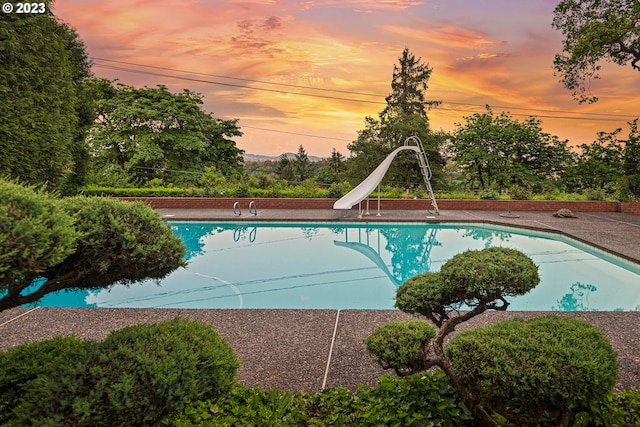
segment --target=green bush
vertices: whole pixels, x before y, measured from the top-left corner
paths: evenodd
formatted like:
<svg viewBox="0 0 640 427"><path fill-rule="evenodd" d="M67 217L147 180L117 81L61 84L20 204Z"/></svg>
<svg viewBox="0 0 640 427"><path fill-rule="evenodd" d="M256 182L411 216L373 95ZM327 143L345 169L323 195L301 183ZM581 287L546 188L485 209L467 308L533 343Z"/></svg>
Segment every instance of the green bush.
<svg viewBox="0 0 640 427"><path fill-rule="evenodd" d="M376 387L361 385L356 392L352 393L341 387L325 390L309 398L308 407L310 418L308 425L317 426L437 426L458 427L472 425L470 415L456 395L447 378L440 370L410 376L405 378L383 375Z"/></svg>
<svg viewBox="0 0 640 427"><path fill-rule="evenodd" d="M636 426L640 425L640 389L634 388L622 390L619 394L609 393L605 399L596 403L592 404L589 412L591 425L600 427L623 426Z"/></svg>
<svg viewBox="0 0 640 427"><path fill-rule="evenodd" d="M164 420L162 425L179 427L198 426L229 426L240 427L269 426L279 427L292 426L304 426L307 419L306 402L291 391L282 391L275 389L263 391L258 387L251 388L237 383L230 392L216 400L199 401L191 404L185 408L184 413Z"/></svg>
<svg viewBox="0 0 640 427"><path fill-rule="evenodd" d="M445 375L439 371L401 378L385 375L380 378L380 383L375 387L360 385L355 393L343 387L330 388L313 395L303 393L296 395L289 391L251 389L243 386L235 387L231 393L213 401L198 402L187 407L183 414L164 421L162 425L180 427L205 426L233 426L237 427L270 426L276 427L295 426L425 426L457 427L472 426L471 417L455 394Z"/></svg>
<svg viewBox="0 0 640 427"><path fill-rule="evenodd" d="M183 188L165 187L143 188L126 188L106 187L91 185L83 187L80 191L80 194L87 196L100 196L123 197L175 197L184 196L185 191Z"/></svg>
<svg viewBox="0 0 640 427"><path fill-rule="evenodd" d="M349 192L352 188L348 181L344 181L340 182L335 182L330 185L327 191L327 198L340 198Z"/></svg>
<svg viewBox="0 0 640 427"><path fill-rule="evenodd" d="M421 351L422 346L427 343L436 336L436 330L434 326L420 320L390 322L377 327L370 336L364 339L364 343L367 349L376 356L383 369L394 369L398 375L404 375L416 373L425 370L423 355Z"/></svg>
<svg viewBox="0 0 640 427"><path fill-rule="evenodd" d="M530 189L520 186L513 186L509 188L509 195L511 199L516 200L528 200L532 199L533 195Z"/></svg>
<svg viewBox="0 0 640 427"><path fill-rule="evenodd" d="M23 186L0 178L0 297L5 291L20 293L20 286L28 286L40 272L62 261L75 250L74 245L79 234L74 227L73 217L63 210L58 199L30 186Z"/></svg>
<svg viewBox="0 0 640 427"><path fill-rule="evenodd" d="M14 418L13 411L24 396L29 386L30 381L34 380L44 373L57 369L59 366L85 360L88 354L89 345L78 338L71 336L67 337L57 337L43 341L22 344L0 354L0 425L4 425Z"/></svg>
<svg viewBox="0 0 640 427"><path fill-rule="evenodd" d="M558 426L568 420L569 414L586 411L590 406L602 400L611 392L616 380L618 369L616 354L602 332L587 322L567 317L547 316L528 321L516 320L504 321L494 325L463 332L452 338L446 349L446 353L456 374L466 390L486 408L494 411L513 421L537 422L545 415L553 415Z"/></svg>
<svg viewBox="0 0 640 427"><path fill-rule="evenodd" d="M209 325L177 318L163 323L131 326L110 334L105 341L99 344L85 363L64 364L31 382L23 402L16 410L17 420L20 424L95 426L153 425L168 416L182 411L187 404L200 400L217 398L231 389L239 362L230 346Z"/></svg>
<svg viewBox="0 0 640 427"><path fill-rule="evenodd" d="M515 249L500 247L491 247L481 250L469 250L456 255L446 262L441 268L440 273L445 284L445 290L452 302L461 302L474 304L480 300L492 301L511 296L523 295L538 285L540 280L537 267L527 255Z"/></svg>
<svg viewBox="0 0 640 427"><path fill-rule="evenodd" d="M480 192L479 197L479 199L484 200L498 200L499 198L499 194L497 191L488 189Z"/></svg>
<svg viewBox="0 0 640 427"><path fill-rule="evenodd" d="M403 283L396 291L396 299L395 306L403 312L411 314L420 314L431 319L431 313L436 312L443 315L449 305L457 301L452 298L445 288L446 284L439 272L426 272L412 277Z"/></svg>

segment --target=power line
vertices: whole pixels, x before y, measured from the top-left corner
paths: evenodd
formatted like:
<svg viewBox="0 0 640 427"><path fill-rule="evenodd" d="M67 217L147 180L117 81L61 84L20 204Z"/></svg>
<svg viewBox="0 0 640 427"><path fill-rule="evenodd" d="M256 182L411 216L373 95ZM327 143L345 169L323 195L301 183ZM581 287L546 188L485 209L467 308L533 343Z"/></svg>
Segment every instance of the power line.
<svg viewBox="0 0 640 427"><path fill-rule="evenodd" d="M102 64L94 64L94 66L113 70L129 72L147 75L171 78L176 79L211 84L246 89L257 90L290 95L296 95L344 101L375 104L386 105L386 102L375 101L347 98L333 96L314 94L310 94L294 92L282 90L246 86L229 83L218 82L216 81L177 76L149 71L139 70Z"/></svg>
<svg viewBox="0 0 640 427"><path fill-rule="evenodd" d="M267 81L243 78L228 76L205 73L190 71L148 65L128 62L94 57L90 59L123 64L168 71L178 72L188 74L200 75L218 78L220 78L241 81L271 85L313 90L351 94L352 95L356 95L378 97L384 97L384 95L351 91L336 89L319 88L310 86L299 85L271 82Z"/></svg>
<svg viewBox="0 0 640 427"><path fill-rule="evenodd" d="M205 73L154 66L130 62L94 57L91 59L102 61L160 70L227 79L278 86L329 92L342 93L361 96L384 97L384 95L334 89L320 88L308 86L273 82ZM106 64L93 64L99 67L116 70L186 80L233 87L240 88L258 90L294 95L308 96L354 102L359 102L386 105L386 102L318 95L241 85L177 76L113 66ZM532 107L521 107L493 105L492 108L508 110L520 110L556 114L577 114L602 117L630 119L636 118L628 115L605 113L593 113L531 108ZM589 117L574 117L551 115L541 115L516 113L510 115L527 117L532 116L547 118L586 120L605 120ZM444 101L445 104L457 105L484 108L486 105L448 101ZM449 111L478 113L474 110L444 108Z"/></svg>
<svg viewBox="0 0 640 427"><path fill-rule="evenodd" d="M258 127L243 125L241 125L241 128L246 128L267 131L281 133L289 134L299 136L311 137L346 142L352 142L352 140L339 138L315 135L300 133L284 131L272 129Z"/></svg>

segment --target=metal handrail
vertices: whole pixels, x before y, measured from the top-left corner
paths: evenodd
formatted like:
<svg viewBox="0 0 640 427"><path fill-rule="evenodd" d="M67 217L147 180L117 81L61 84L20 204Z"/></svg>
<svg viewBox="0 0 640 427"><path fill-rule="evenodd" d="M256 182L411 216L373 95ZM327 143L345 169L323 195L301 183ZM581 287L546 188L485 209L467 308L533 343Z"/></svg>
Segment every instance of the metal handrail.
<svg viewBox="0 0 640 427"><path fill-rule="evenodd" d="M237 216L241 216L241 212L240 205L238 201L235 201L233 205L233 214Z"/></svg>
<svg viewBox="0 0 640 427"><path fill-rule="evenodd" d="M249 213L255 215L253 216L257 216L257 211L255 201L250 201L248 207L248 209Z"/></svg>

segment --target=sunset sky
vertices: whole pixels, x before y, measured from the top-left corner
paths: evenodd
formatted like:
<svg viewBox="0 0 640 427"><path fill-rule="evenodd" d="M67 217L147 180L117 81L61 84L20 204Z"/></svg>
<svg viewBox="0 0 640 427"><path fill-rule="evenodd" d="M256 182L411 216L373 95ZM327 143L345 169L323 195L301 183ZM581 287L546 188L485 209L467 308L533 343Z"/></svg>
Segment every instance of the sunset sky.
<svg viewBox="0 0 640 427"><path fill-rule="evenodd" d="M355 139L367 115L376 116L384 108L395 64L405 47L433 68L426 99L443 100L443 105L429 112L431 129L449 131L489 103L495 112L507 111L521 121L534 114L542 120L543 130L576 145L593 141L598 131L628 130L627 122L640 115L640 73L627 66L604 65L600 79L592 84L592 93L601 98L597 104L581 105L572 99L570 92L562 87L553 73L553 56L561 51L562 35L551 27L556 0L378 0L282 0L188 0L57 0L52 7L55 15L76 29L94 62L94 74L138 87L163 84L176 93L186 88L203 94L206 111L225 119L238 118L244 136L236 138L237 146L253 154L275 155L297 151L301 144L310 155L328 157L334 148L348 157L347 144Z"/></svg>

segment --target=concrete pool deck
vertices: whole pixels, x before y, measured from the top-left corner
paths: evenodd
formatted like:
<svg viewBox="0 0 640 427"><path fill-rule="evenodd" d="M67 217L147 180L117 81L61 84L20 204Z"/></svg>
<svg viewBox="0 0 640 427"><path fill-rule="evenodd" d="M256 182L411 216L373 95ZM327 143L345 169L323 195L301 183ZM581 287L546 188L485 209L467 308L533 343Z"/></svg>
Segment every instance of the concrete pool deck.
<svg viewBox="0 0 640 427"><path fill-rule="evenodd" d="M208 323L228 340L242 361L237 380L249 386L260 385L263 389L276 388L316 392L325 387L344 386L354 390L357 384L376 384L378 376L385 373L366 351L361 341L377 326L393 320L411 318L397 310L319 310L197 309L17 308L0 312L0 352L25 342L72 334L84 339L102 340L112 331L129 325L167 320L179 316ZM257 217L245 211L238 218L229 210L199 209L158 209L165 219L175 220L256 221L377 221L466 222L500 224L562 233L640 263L640 216L611 212L574 212L578 218L554 218L551 212L511 212L514 217L502 216L507 212L489 211L444 211L436 218L428 218L425 211L382 211L382 217L376 217L374 207L370 215L358 220L357 212L349 211L346 218L343 211L321 210L258 210ZM640 312L584 312L560 313L556 314L583 319L602 329L619 355L620 373L617 388L640 387ZM463 324L460 330L479 326L510 318L528 318L548 314L543 312L507 312L486 312Z"/></svg>

